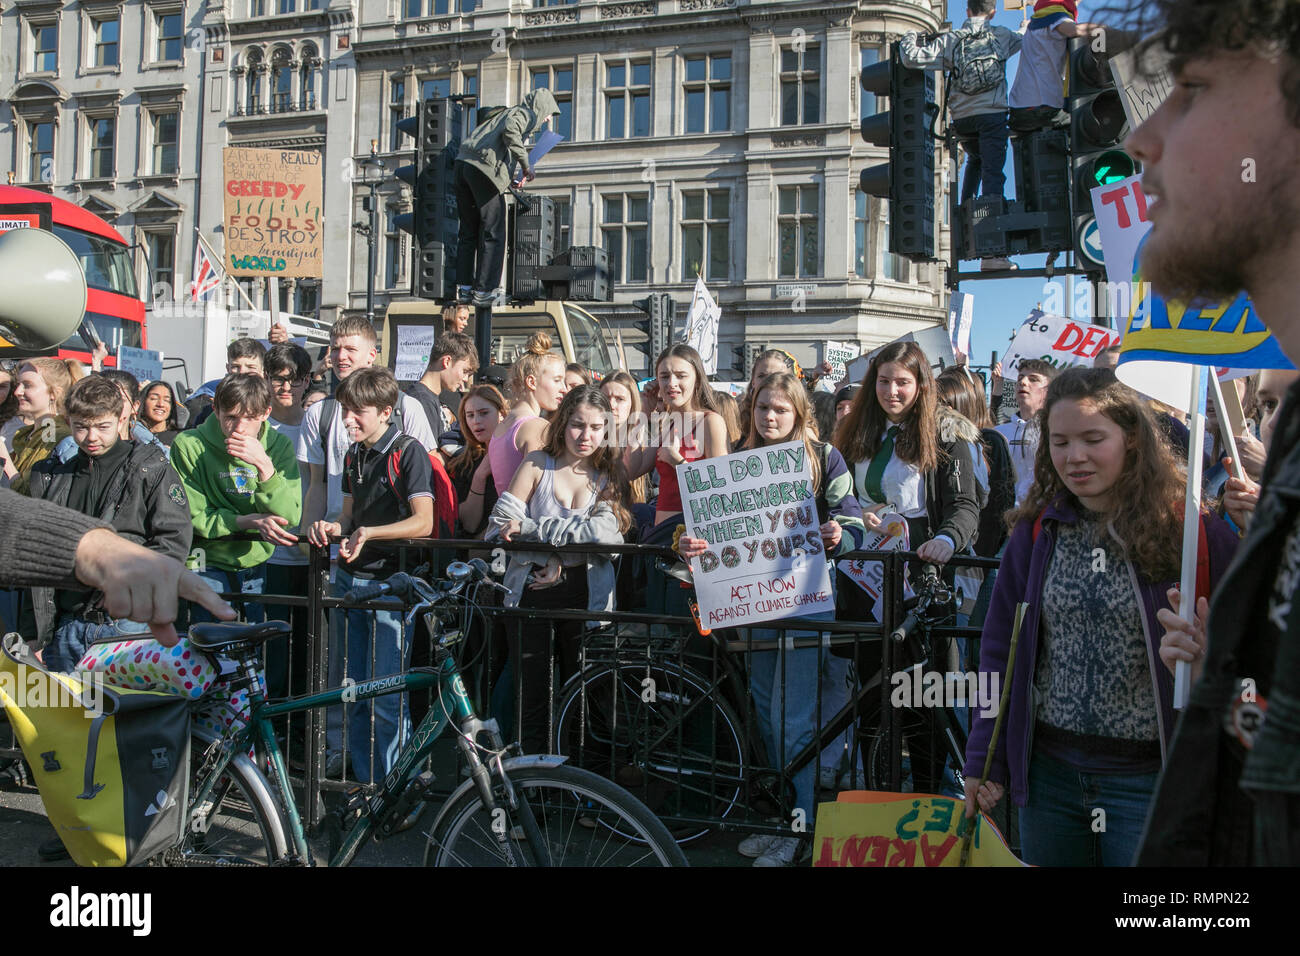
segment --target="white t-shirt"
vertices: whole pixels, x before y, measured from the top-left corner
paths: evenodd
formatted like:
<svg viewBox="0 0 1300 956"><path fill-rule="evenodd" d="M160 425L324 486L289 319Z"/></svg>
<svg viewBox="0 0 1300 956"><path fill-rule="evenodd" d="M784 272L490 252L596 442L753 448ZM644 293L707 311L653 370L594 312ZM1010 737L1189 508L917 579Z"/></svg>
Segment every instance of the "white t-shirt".
<svg viewBox="0 0 1300 956"><path fill-rule="evenodd" d="M1067 55L1067 39L1057 28L1062 24L1076 22L1065 14L1047 26L1038 28L1031 22L1023 37L1018 68L1008 99L1011 108L1050 106L1059 109L1064 106L1064 71Z"/></svg>
<svg viewBox="0 0 1300 956"><path fill-rule="evenodd" d="M289 546L277 545L268 563L279 565L307 565L308 557L304 546ZM272 428L289 439L296 446L303 422L293 425L280 422L272 417L267 420ZM308 471L300 466L300 481L301 493L305 501L310 480ZM299 529L289 528L285 530L295 531Z"/></svg>
<svg viewBox="0 0 1300 956"><path fill-rule="evenodd" d="M1034 467L1040 435L1037 423L1024 421L1017 416L1012 422L996 426L995 430L1004 436L1007 441L1015 475L1016 493L1016 505L1022 504L1034 479Z"/></svg>
<svg viewBox="0 0 1300 956"><path fill-rule="evenodd" d="M352 443L342 420L342 406L335 403L334 421L330 429L330 446L327 460L322 444L320 417L326 401L322 400L307 409L297 440L297 457L300 462L326 466L328 489L325 519L336 522L341 514L343 502L341 479L346 451ZM435 439L422 406L407 394L401 394L399 401L403 424L401 432L413 436L426 450L435 447Z"/></svg>
<svg viewBox="0 0 1300 956"><path fill-rule="evenodd" d="M906 518L918 518L927 516L923 475L916 467L904 461L896 454L892 454L881 475L881 489L892 511ZM866 491L866 477L872 461L868 459L857 463L854 468L855 489L860 503L864 510L878 505Z"/></svg>

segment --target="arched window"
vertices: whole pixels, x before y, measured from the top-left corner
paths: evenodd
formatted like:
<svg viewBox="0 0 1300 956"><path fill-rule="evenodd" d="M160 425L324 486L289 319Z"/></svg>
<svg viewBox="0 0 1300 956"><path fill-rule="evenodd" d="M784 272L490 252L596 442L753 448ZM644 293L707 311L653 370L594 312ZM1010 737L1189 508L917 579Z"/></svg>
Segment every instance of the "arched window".
<svg viewBox="0 0 1300 956"><path fill-rule="evenodd" d="M312 110L317 108L317 98L318 76L322 63L315 46L310 43L304 43L301 49L300 56L301 65L300 70L300 101L299 108L303 110Z"/></svg>
<svg viewBox="0 0 1300 956"><path fill-rule="evenodd" d="M252 115L264 112L265 108L262 96L262 78L265 71L265 65L262 53L259 49L253 48L248 51L246 58L246 98L247 114Z"/></svg>
<svg viewBox="0 0 1300 956"><path fill-rule="evenodd" d="M271 87L272 93L271 108L272 112L284 112L292 109L292 95L293 73L290 51L285 48L278 48L273 52L271 70Z"/></svg>

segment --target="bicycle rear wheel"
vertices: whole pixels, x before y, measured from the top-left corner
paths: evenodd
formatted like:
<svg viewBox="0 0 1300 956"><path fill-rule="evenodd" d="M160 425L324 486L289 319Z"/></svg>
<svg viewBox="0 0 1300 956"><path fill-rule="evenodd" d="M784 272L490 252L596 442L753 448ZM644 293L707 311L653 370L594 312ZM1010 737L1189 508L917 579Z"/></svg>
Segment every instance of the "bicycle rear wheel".
<svg viewBox="0 0 1300 956"><path fill-rule="evenodd" d="M562 695L555 722L556 753L569 756L579 766L616 781L659 815L719 819L729 817L741 803L747 767L745 737L738 717L705 675L671 664L626 664L593 666L570 681ZM671 828L676 841L683 844L711 832L707 827L686 825Z"/></svg>
<svg viewBox="0 0 1300 956"><path fill-rule="evenodd" d="M282 861L288 854L289 841L275 790L245 754L229 761L201 807L192 801L188 809L186 831L178 844L155 859L155 863L172 866L270 866ZM195 794L207 770L205 765L219 743L211 732L195 729L191 742L191 794Z"/></svg>
<svg viewBox="0 0 1300 956"><path fill-rule="evenodd" d="M535 766L510 770L510 780L521 803L518 811L510 809L502 782L493 780L495 809L485 806L476 786L464 790L442 814L426 846L425 865L442 866L687 866L686 859L664 826L644 804L613 783L587 771L568 766ZM527 840L522 813L531 813L546 847L537 853ZM537 859L549 853L550 859Z"/></svg>

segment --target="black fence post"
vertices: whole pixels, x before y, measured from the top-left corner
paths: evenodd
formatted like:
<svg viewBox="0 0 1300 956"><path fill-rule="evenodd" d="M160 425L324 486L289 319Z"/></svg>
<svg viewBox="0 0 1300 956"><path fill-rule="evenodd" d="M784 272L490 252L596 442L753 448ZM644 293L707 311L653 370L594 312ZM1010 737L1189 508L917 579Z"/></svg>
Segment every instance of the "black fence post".
<svg viewBox="0 0 1300 956"><path fill-rule="evenodd" d="M327 689L329 630L323 598L329 588L330 554L329 547L311 546L310 552L307 587L308 643L308 666L309 694L315 694ZM326 710L321 708L306 709L306 777L304 791L304 825L309 829L318 825L324 816L324 804L321 796L320 785L324 770Z"/></svg>

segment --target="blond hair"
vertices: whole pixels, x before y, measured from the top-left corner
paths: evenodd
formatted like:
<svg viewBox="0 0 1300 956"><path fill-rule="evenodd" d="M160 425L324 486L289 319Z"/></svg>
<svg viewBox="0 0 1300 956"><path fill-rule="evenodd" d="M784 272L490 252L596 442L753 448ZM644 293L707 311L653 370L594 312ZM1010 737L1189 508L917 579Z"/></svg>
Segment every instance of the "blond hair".
<svg viewBox="0 0 1300 956"><path fill-rule="evenodd" d="M551 352L552 340L546 332L535 332L530 337L525 347L523 354L518 357L511 367L507 383L508 390L515 401L526 400L534 390L527 383L528 378L538 378L547 364L554 362L564 364L563 356Z"/></svg>
<svg viewBox="0 0 1300 956"><path fill-rule="evenodd" d="M60 359L48 357L36 357L25 360L17 371L20 376L23 369L29 366L39 374L54 397L54 413L62 417L66 410L66 397L73 384L87 375L81 362L74 359Z"/></svg>

